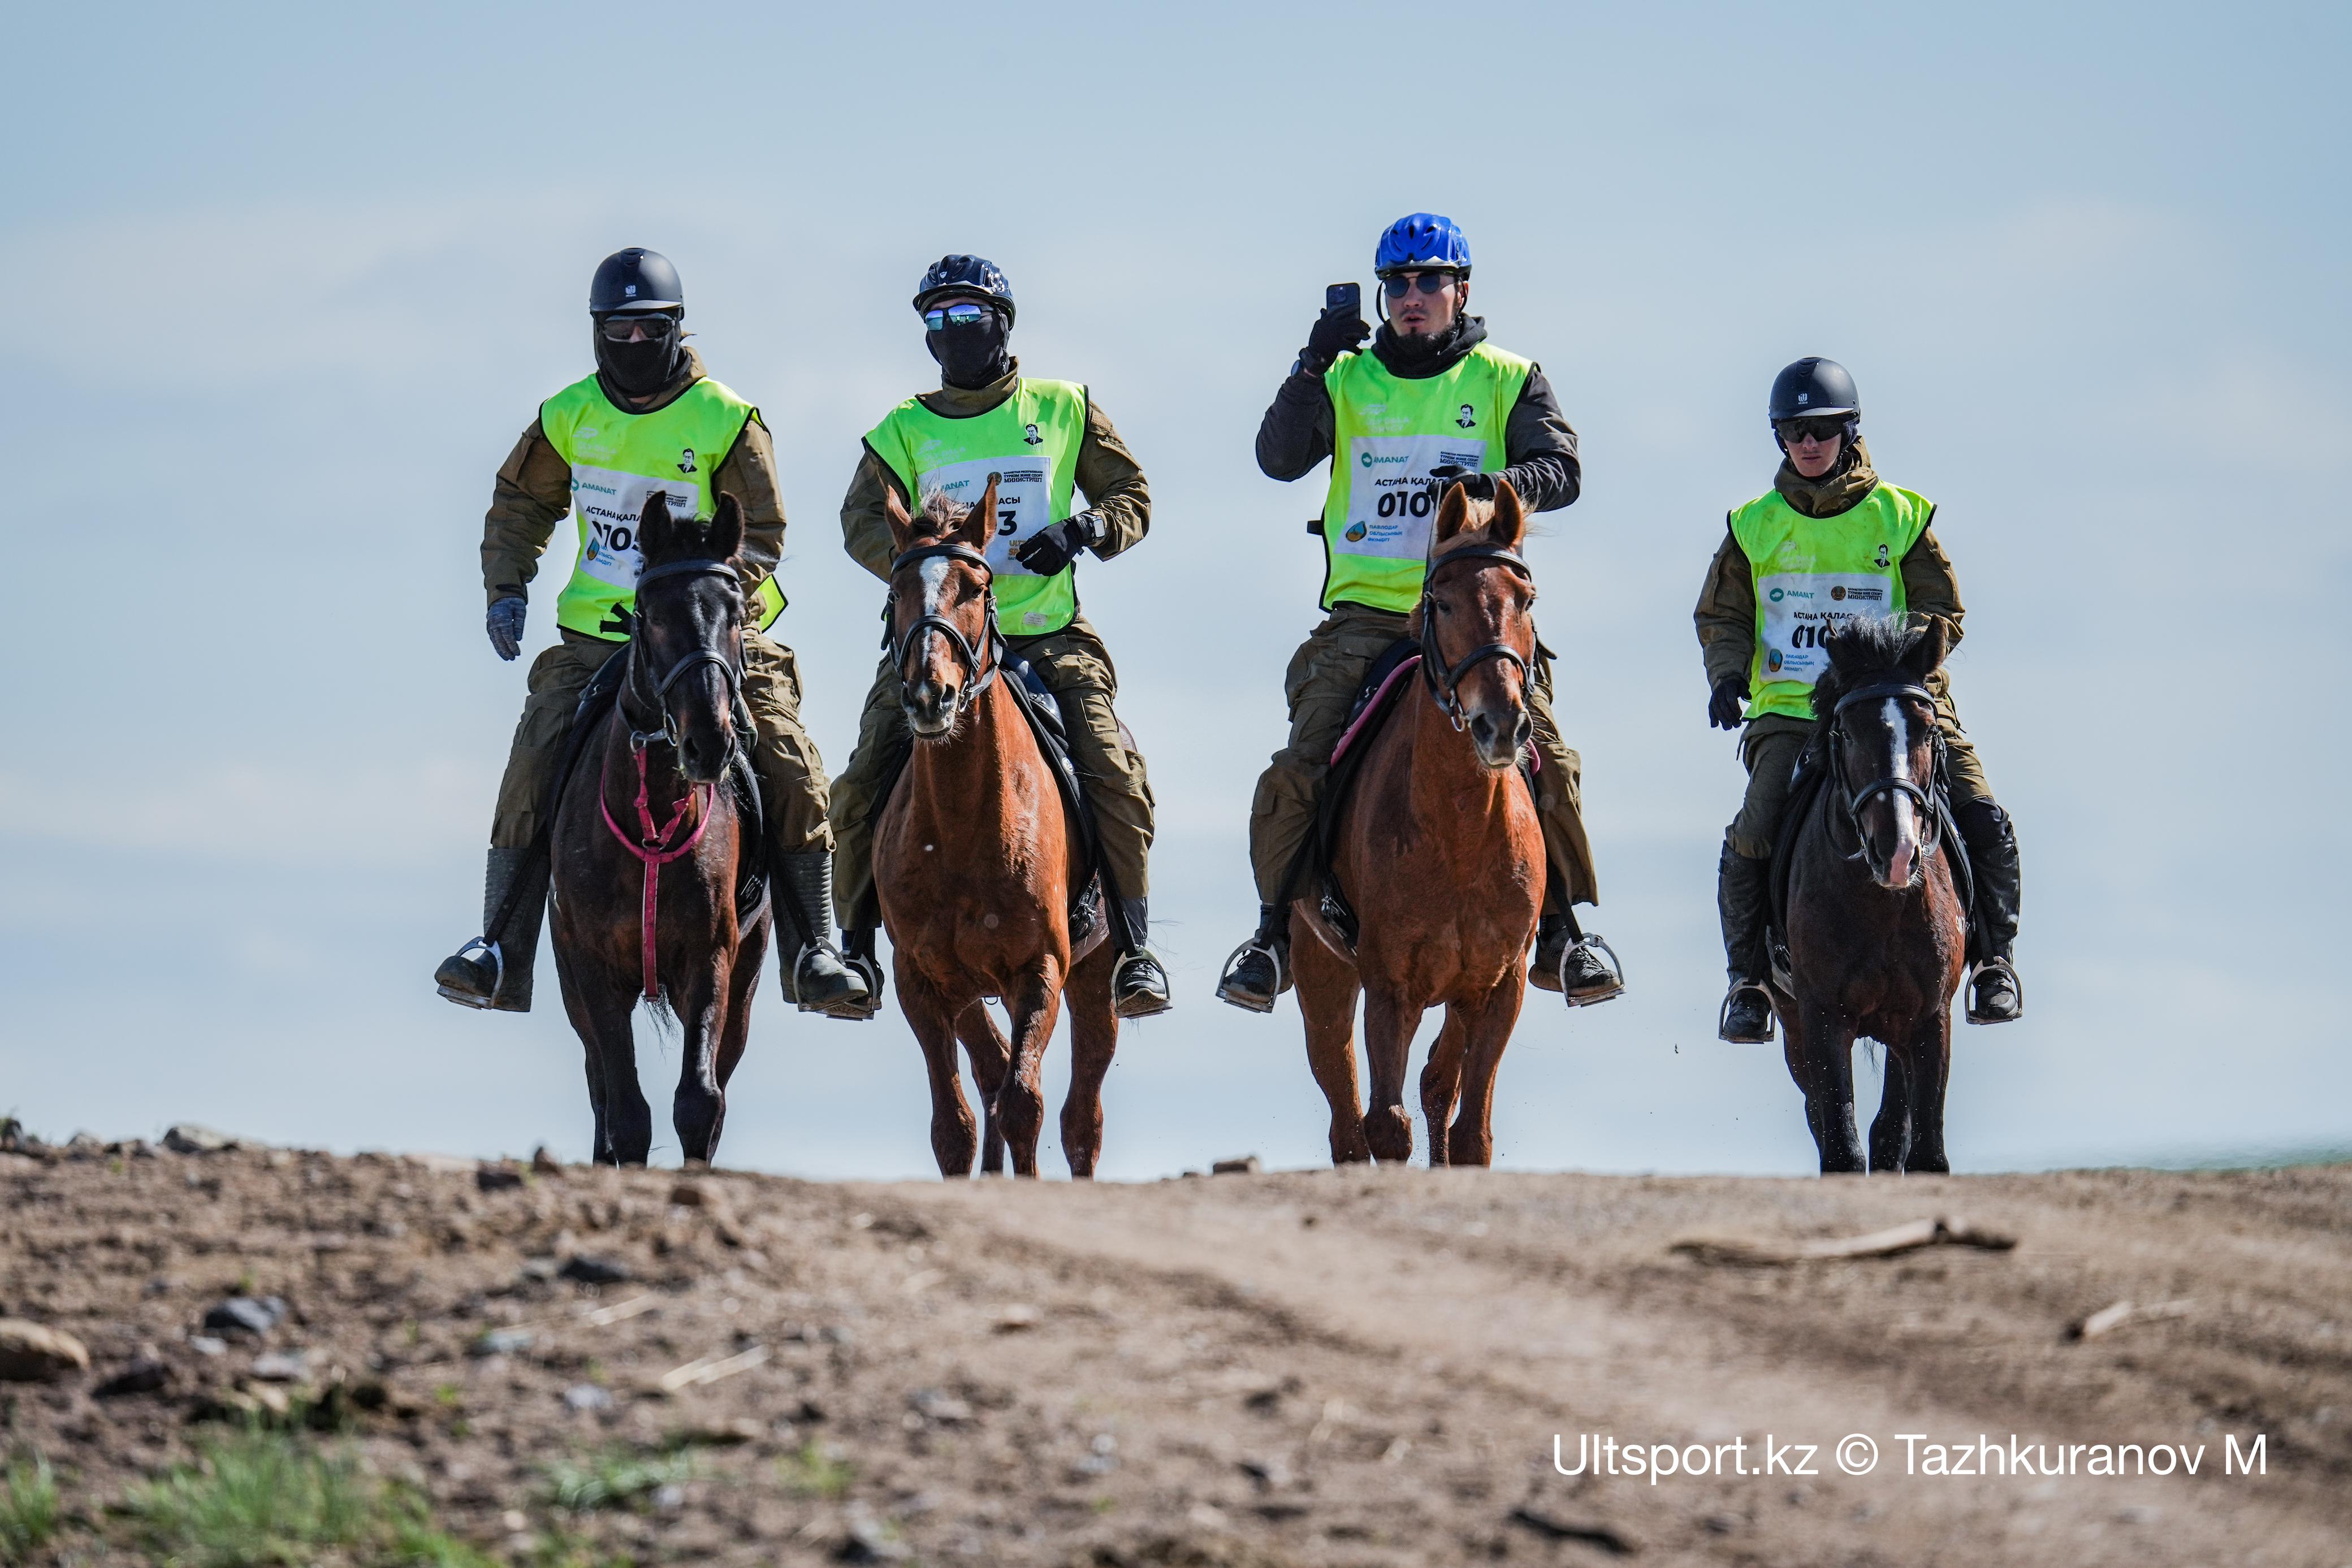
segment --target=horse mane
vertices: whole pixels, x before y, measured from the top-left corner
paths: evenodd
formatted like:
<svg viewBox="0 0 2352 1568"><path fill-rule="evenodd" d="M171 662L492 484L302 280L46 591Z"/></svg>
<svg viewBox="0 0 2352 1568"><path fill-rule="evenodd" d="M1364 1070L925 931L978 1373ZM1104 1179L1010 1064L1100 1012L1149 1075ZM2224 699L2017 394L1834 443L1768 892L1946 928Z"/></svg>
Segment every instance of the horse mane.
<svg viewBox="0 0 2352 1568"><path fill-rule="evenodd" d="M1827 721L1846 693L1890 679L1923 681L1934 667L1923 672L1916 669L1916 656L1929 634L1927 622L1910 625L1901 617L1852 619L1836 625L1822 640L1830 664L1812 686L1811 697L1816 721Z"/></svg>

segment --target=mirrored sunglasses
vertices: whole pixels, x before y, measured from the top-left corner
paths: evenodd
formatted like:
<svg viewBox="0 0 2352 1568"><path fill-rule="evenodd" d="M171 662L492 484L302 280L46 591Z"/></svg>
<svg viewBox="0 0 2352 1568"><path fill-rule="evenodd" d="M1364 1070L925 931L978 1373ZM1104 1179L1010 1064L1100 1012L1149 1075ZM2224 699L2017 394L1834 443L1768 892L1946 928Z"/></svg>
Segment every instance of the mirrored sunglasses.
<svg viewBox="0 0 2352 1568"><path fill-rule="evenodd" d="M970 327L981 325L991 314L991 308L974 302L962 301L932 308L922 313L928 330L940 331L950 326Z"/></svg>

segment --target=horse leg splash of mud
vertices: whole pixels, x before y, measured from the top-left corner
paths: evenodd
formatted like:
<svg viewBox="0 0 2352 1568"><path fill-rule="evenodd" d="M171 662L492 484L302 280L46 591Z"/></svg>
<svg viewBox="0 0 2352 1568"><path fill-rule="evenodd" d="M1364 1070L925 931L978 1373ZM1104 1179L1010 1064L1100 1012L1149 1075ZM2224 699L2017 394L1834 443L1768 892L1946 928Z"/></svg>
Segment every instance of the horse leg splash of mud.
<svg viewBox="0 0 2352 1568"><path fill-rule="evenodd" d="M955 1049L961 1037L986 1110L983 1171L999 1174L1008 1142L1015 1175L1034 1176L1045 1106L1040 1083L1045 1051L1066 993L1071 1005L1074 1061L1071 1087L1060 1115L1063 1145L1074 1177L1091 1176L1102 1145L1101 1088L1117 1044L1110 977L1115 956L1099 933L1074 954L1068 923L1072 877L1084 874L1082 851L1048 764L1006 684L984 550L997 513L994 476L978 503L967 507L934 496L913 519L892 494L887 515L898 553L890 577L888 621L914 746L877 824L874 870L901 1006L922 1046L929 1071L932 1149L944 1176L970 1176L976 1146L973 1117L962 1092ZM999 1031L982 998L1002 998L1013 1024L1010 1043Z"/></svg>
<svg viewBox="0 0 2352 1568"><path fill-rule="evenodd" d="M643 1166L651 1148L651 1113L638 1084L631 1017L639 999L673 1013L683 1027L684 1052L672 1115L686 1159L712 1159L724 1122L726 1084L744 1050L752 998L771 931L768 906L739 927L736 892L740 857L759 853L725 776L750 733L740 701L742 600L734 558L743 539L740 507L723 497L708 529L669 517L666 497L654 491L640 519L641 573L625 681L565 787L553 826L553 947L566 1009L585 1047L597 1162Z"/></svg>
<svg viewBox="0 0 2352 1568"><path fill-rule="evenodd" d="M1868 1036L1887 1048L1882 1105L1871 1127L1868 1166L1880 1171L1948 1172L1944 1124L1952 1000L1964 974L1966 916L1945 845L1949 826L1937 791L1940 741L1927 682L1948 652L1940 622L1914 631L1893 620L1847 622L1823 639L1830 666L1812 691L1818 727L1810 749L1827 774L1786 841L1788 974L1772 985L1790 1074L1802 1092L1823 1173L1865 1169L1855 1122L1852 1051L1857 1036Z"/></svg>
<svg viewBox="0 0 2352 1568"><path fill-rule="evenodd" d="M1333 1161L1409 1160L1413 1125L1402 1094L1412 1040L1425 1009L1442 1003L1447 1013L1419 1083L1433 1165L1492 1163L1492 1100L1500 1061L1524 998L1527 962L1546 882L1545 856L1536 808L1518 768L1531 728L1525 695L1536 651L1533 573L1517 552L1528 521L1519 497L1506 481L1492 503L1471 502L1458 485L1448 488L1438 507L1423 598L1410 628L1422 638L1421 679L1370 742L1343 820L1332 868L1360 921L1353 952L1308 898L1294 903L1292 951L1311 1068L1330 1105ZM1360 1103L1352 1022L1360 988L1371 1082L1369 1112Z"/></svg>

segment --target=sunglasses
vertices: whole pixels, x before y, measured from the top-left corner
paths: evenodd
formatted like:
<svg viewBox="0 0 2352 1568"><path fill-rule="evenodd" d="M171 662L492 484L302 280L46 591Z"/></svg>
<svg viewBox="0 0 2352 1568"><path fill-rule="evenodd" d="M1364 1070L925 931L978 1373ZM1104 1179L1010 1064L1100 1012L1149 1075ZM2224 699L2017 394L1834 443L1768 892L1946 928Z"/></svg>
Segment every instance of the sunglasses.
<svg viewBox="0 0 2352 1568"><path fill-rule="evenodd" d="M1423 271L1415 274L1391 274L1384 279L1385 292L1390 299L1402 299L1417 284L1420 293L1434 296L1449 284L1457 280L1458 275L1450 272Z"/></svg>
<svg viewBox="0 0 2352 1568"><path fill-rule="evenodd" d="M960 302L928 309L922 314L928 330L937 332L950 327L974 327L982 324L992 312L990 307L971 302Z"/></svg>
<svg viewBox="0 0 2352 1568"><path fill-rule="evenodd" d="M659 340L668 336L677 329L677 319L665 313L607 316L599 325L600 333L606 340L618 343L629 341L641 331L648 340Z"/></svg>
<svg viewBox="0 0 2352 1568"><path fill-rule="evenodd" d="M1824 415L1786 420L1778 423L1775 427L1781 439L1791 445L1808 437L1819 444L1847 436L1853 415Z"/></svg>

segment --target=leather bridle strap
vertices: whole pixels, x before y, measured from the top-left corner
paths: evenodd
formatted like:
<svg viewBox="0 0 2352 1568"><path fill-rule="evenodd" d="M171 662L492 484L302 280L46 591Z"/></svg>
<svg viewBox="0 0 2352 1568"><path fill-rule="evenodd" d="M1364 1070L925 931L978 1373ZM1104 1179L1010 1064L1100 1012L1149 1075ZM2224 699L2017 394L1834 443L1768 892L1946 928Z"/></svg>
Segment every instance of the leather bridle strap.
<svg viewBox="0 0 2352 1568"><path fill-rule="evenodd" d="M1458 662L1448 664L1437 642L1432 583L1441 569L1458 560L1496 560L1531 583L1532 568L1517 551L1501 545L1482 544L1460 547L1431 560L1424 575L1424 590L1422 601L1421 672L1435 701L1458 731L1465 727L1466 716L1458 695L1458 685L1475 665L1489 660L1506 661L1517 668L1524 684L1532 678L1528 658L1507 643L1496 642L1473 649Z"/></svg>
<svg viewBox="0 0 2352 1568"><path fill-rule="evenodd" d="M679 737L674 715L669 712L667 700L670 689L688 674L705 665L716 666L721 673L740 726L747 734L751 722L741 695L742 673L738 660L717 649L701 649L683 656L654 683L649 704L661 728L641 732L630 719L632 748L657 743L677 746ZM740 577L731 562L709 558L692 558L658 565L641 572L635 588L640 592L646 584L667 579L691 577L720 577L740 587ZM633 690L647 676L635 655L636 645L633 642L628 686Z"/></svg>
<svg viewBox="0 0 2352 1568"><path fill-rule="evenodd" d="M924 638L935 632L946 638L969 675L956 703L959 715L993 682L1001 663L994 655L1003 644L992 591L987 599L985 628L978 650L958 627L942 616L928 613L918 618L900 637L894 638L889 625L890 607L887 602L884 609L885 632L881 645L893 653L893 661L904 685L907 658ZM978 570L992 589L993 570L983 553L961 544L939 543L909 549L894 559L889 569L892 578L908 566L936 559L954 560Z"/></svg>
<svg viewBox="0 0 2352 1568"><path fill-rule="evenodd" d="M1858 848L1849 859L1860 858L1867 847L1860 819L1862 809L1881 794L1903 794L1912 799L1927 830L1921 845L1921 855L1934 855L1940 843L1943 821L1931 789L1911 779L1889 776L1876 779L1856 789L1847 784L1842 760L1846 710L1864 703L1889 699L1918 701L1929 709L1929 732L1939 753L1944 744L1940 728L1934 721L1935 697L1923 685L1900 681L1877 683L1842 695L1834 707L1829 734L1832 777L1838 789L1843 811L1856 834ZM1930 785L1937 768L1930 765Z"/></svg>

